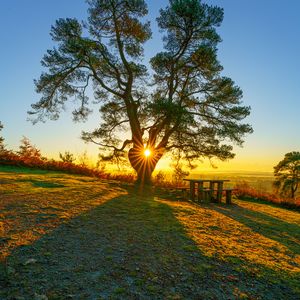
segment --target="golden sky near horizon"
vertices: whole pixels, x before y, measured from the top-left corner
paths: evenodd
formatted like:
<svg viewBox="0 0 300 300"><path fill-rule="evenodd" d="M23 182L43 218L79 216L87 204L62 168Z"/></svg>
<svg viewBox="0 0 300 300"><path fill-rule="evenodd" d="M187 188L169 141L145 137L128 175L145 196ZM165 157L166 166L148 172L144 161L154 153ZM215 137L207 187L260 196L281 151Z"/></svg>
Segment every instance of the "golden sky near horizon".
<svg viewBox="0 0 300 300"><path fill-rule="evenodd" d="M283 159L285 153L284 151L282 157L276 153L269 153L272 152L267 150L265 152L260 154L254 151L251 151L251 148L247 147L241 148L236 148L234 152L236 153L236 157L233 159L225 161L221 161L216 159L213 160L214 165L218 168L213 168L210 163L208 159L204 159L203 162L199 162L197 168L191 171L191 173L207 172L211 173L216 172L273 172L273 168L279 161ZM80 148L74 147L66 149L73 153L78 159L86 150L87 157L91 164L95 164L97 161L97 146L93 145L87 144L83 150ZM168 157L163 157L158 163L156 170L170 170L171 159ZM59 159L58 153L53 153L42 150L42 154L50 158ZM75 149L79 149L81 151L78 151ZM75 151L72 151L73 148Z"/></svg>

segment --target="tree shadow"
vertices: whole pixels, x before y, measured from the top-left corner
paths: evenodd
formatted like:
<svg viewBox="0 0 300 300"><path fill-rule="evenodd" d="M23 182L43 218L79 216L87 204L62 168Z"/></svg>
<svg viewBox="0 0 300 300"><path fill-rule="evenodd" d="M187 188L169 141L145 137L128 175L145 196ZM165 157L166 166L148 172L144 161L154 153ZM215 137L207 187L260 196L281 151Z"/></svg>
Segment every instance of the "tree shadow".
<svg viewBox="0 0 300 300"><path fill-rule="evenodd" d="M61 188L65 187L65 185L51 181L46 181L31 179L19 179L15 181L22 182L29 182L31 183L33 187L39 187L48 189L49 188Z"/></svg>
<svg viewBox="0 0 300 300"><path fill-rule="evenodd" d="M218 261L207 257L187 235L183 227L173 214L171 207L154 199L150 196L144 197L129 191L128 195L117 197L82 214L61 225L49 234L43 236L33 244L15 249L7 259L7 276L0 281L0 299L13 299L20 297L34 300L35 294L46 295L50 299L238 299L248 295L250 299L295 299L297 296L285 282L278 283L266 282L235 269L235 265Z"/></svg>
<svg viewBox="0 0 300 300"><path fill-rule="evenodd" d="M268 238L276 241L287 247L291 251L296 254L300 254L300 227L296 224L286 222L280 219L261 212L256 211L252 210L242 207L237 204L230 206L216 206L212 207L212 209L245 225L252 229L254 231Z"/></svg>

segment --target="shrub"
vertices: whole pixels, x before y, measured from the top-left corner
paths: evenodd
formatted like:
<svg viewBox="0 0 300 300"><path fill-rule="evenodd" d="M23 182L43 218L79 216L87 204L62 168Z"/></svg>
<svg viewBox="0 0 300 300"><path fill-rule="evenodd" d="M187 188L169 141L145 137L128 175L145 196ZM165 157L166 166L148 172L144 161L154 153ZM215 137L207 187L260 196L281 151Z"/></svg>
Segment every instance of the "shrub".
<svg viewBox="0 0 300 300"><path fill-rule="evenodd" d="M63 153L59 153L59 156L62 161L65 162L69 163L73 163L76 159L73 154L68 151L66 151L62 154Z"/></svg>
<svg viewBox="0 0 300 300"><path fill-rule="evenodd" d="M282 206L290 208L300 208L300 199L285 198L281 198L278 194L259 191L250 186L247 182L243 181L236 183L236 184L234 188L235 189L234 194L239 198L244 199L248 199L264 201L270 202Z"/></svg>

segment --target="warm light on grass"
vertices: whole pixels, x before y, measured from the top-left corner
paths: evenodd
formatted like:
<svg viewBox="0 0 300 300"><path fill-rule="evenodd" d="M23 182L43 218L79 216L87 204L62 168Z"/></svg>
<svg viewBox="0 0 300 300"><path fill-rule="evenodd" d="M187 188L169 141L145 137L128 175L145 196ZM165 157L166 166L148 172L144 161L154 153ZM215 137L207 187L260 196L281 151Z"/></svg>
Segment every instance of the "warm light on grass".
<svg viewBox="0 0 300 300"><path fill-rule="evenodd" d="M144 152L144 154L147 158L151 155L151 151L148 149L147 148Z"/></svg>
<svg viewBox="0 0 300 300"><path fill-rule="evenodd" d="M177 219L184 227L188 235L198 246L205 255L209 257L217 257L223 261L234 262L244 261L240 267L257 272L265 272L268 270L288 272L289 276L299 274L300 269L299 265L300 259L299 252L299 244L294 243L299 232L299 218L298 213L280 208L265 205L246 202L235 199L236 206L226 207L206 207L196 206L190 203L182 202L160 201L171 207Z"/></svg>
<svg viewBox="0 0 300 300"><path fill-rule="evenodd" d="M0 272L9 283L4 289L0 289L0 299L9 299L15 292L16 287L9 280L17 280L29 291L37 289L38 283L28 280L28 276L34 272L43 272L43 277L52 279L53 272L37 262L26 265L29 258L44 258L59 271L64 270L69 279L65 285L67 294L72 292L69 288L72 278L72 272L76 271L76 278L86 278L86 272L94 267L93 262L97 261L108 277L108 282L114 282L114 274L109 273L113 263L102 254L119 255L119 250L124 248L124 241L131 241L136 238L137 251L133 254L138 266L151 271L151 278L161 276L160 265L180 276L192 287L196 287L205 275L208 284L223 285L228 299L258 299L258 295L268 292L268 299L299 299L300 250L299 239L300 229L299 212L284 209L273 206L234 199L234 205L226 206L213 204L199 205L183 201L164 200L164 193L157 192L157 196L141 194L93 177L50 172L46 173L35 173L30 169L6 171L0 166L0 233ZM66 262L56 259L60 253L61 245L65 245L69 266L76 266L79 256L91 264L79 268L66 270ZM212 289L202 297L201 288L192 294L192 299L215 299L215 289ZM88 246L84 254L79 247L74 247L82 237L81 227L84 227L84 238ZM161 299L161 289L151 289L151 299ZM126 276L128 269L115 265L118 276ZM155 156L154 150L150 150L151 154L142 167L148 167ZM115 287L110 288L103 280L104 287L109 295L115 293ZM185 285L179 285L178 296L186 294ZM138 153L140 160L144 158L145 148ZM112 249L108 237L115 237ZM103 252L99 253L99 245L103 246ZM13 270L13 274L7 274L7 270ZM173 281L170 281L170 289L173 288ZM109 222L116 226L105 226ZM153 253L152 246L158 251ZM166 290L172 296L173 291ZM140 293L138 289L132 292ZM82 292L86 291L82 285Z"/></svg>

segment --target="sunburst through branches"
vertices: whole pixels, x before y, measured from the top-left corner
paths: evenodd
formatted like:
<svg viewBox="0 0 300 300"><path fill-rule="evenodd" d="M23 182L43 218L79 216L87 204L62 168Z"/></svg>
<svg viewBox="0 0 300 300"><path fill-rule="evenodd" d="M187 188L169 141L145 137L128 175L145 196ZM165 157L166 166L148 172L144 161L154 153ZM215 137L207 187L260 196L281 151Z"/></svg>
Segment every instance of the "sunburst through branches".
<svg viewBox="0 0 300 300"><path fill-rule="evenodd" d="M158 161L162 155L157 149L156 149L145 145L138 148L131 149L129 152L129 158L131 163L135 168L138 174L139 179L140 177L140 182L145 184L149 183L151 179L151 175Z"/></svg>

